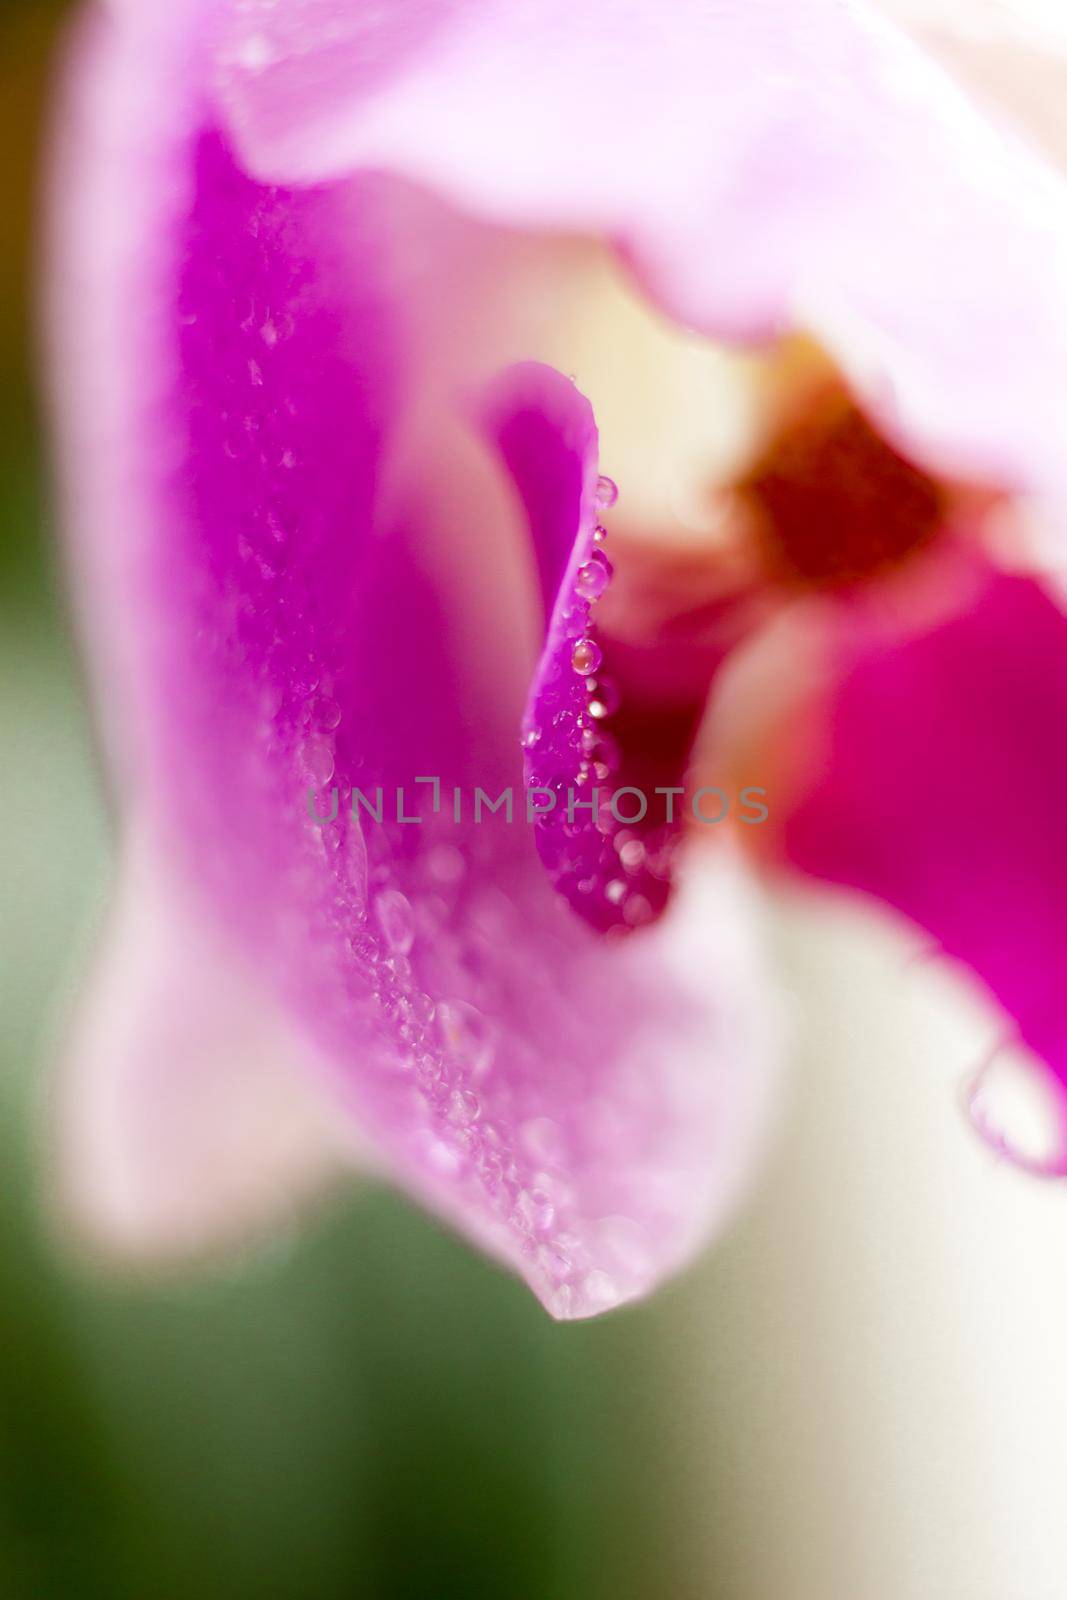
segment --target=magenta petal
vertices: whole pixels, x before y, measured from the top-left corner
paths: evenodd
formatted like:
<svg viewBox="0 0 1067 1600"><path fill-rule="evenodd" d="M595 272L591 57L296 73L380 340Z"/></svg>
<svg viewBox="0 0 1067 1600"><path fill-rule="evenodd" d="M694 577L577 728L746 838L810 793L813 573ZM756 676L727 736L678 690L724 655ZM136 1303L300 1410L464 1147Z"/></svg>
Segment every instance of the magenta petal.
<svg viewBox="0 0 1067 1600"><path fill-rule="evenodd" d="M1063 980L1067 949L1067 754L1061 734L1067 723L1067 619L1057 604L1028 579L988 575L971 610L902 643L860 646L832 697L829 746L812 792L786 824L784 847L789 864L815 877L861 890L898 909L931 934L947 955L970 969L1009 1016L1011 1033L1044 1060L1061 1085L1067 1086L1067 1008Z"/></svg>
<svg viewBox="0 0 1067 1600"><path fill-rule="evenodd" d="M341 1107L374 1145L382 1167L525 1277L555 1316L587 1315L643 1293L688 1257L724 1215L753 1159L767 1101L770 1025L758 998L747 914L727 862L693 871L667 917L644 939L616 949L593 936L551 894L522 818L471 815L475 788L521 787L521 636L498 588L501 532L481 488L472 507L463 460L433 463L401 454L407 320L390 287L390 185L375 178L292 191L249 178L214 125L199 56L206 37L197 12L134 9L84 37L55 210L52 340L72 561L124 827L146 829L196 906L232 942L328 1069ZM379 822L349 806L355 788L373 805L380 786ZM211 1021L210 997L190 990L187 1011Z"/></svg>
<svg viewBox="0 0 1067 1600"><path fill-rule="evenodd" d="M524 506L537 560L546 614L546 637L523 717L524 774L537 851L553 885L590 925L602 931L645 926L663 912L669 894L671 852L681 829L661 821L666 804L650 782L629 783L612 730L616 693L596 628L596 602L610 581L611 564L596 540L601 480L598 473L597 432L591 409L574 384L550 368L528 363L503 375L486 401L485 424L513 477ZM654 776L671 783L680 776L675 770Z"/></svg>
<svg viewBox="0 0 1067 1600"><path fill-rule="evenodd" d="M546 623L551 625L562 585L575 562L575 544L579 534L588 542L596 522L596 506L598 433L591 406L572 381L542 363L524 362L500 375L484 399L481 419L486 431L499 450L521 499L531 535Z"/></svg>

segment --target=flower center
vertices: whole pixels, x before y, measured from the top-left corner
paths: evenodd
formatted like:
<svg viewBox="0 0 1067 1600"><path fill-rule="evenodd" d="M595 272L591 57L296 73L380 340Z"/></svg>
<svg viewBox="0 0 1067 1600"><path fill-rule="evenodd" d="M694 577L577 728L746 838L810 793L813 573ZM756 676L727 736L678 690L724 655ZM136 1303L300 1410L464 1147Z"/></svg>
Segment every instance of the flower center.
<svg viewBox="0 0 1067 1600"><path fill-rule="evenodd" d="M790 418L734 487L735 497L749 514L761 561L773 581L799 587L832 587L846 585L884 574L928 546L944 520L949 496L940 485L897 453L865 418L842 387L827 385Z"/></svg>

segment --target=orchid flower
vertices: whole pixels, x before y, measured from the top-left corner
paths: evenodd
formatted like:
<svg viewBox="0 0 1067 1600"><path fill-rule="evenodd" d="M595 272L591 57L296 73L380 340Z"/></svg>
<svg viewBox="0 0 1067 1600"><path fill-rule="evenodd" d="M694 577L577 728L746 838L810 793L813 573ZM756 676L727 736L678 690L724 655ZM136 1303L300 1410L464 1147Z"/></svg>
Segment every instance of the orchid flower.
<svg viewBox="0 0 1067 1600"><path fill-rule="evenodd" d="M587 1316L648 1292L722 1225L757 1157L776 1103L779 1012L761 943L752 863L878 896L970 971L1055 1086L1067 1082L1059 961L1067 936L1066 772L1053 732L1067 716L1067 629L1052 561L1027 530L1056 527L1066 480L1059 390L1067 362L1067 200L1061 179L1014 133L990 123L902 32L856 0L395 1L388 9L335 0L113 0L84 15L70 50L54 166L48 323L69 563L120 829L119 889L58 1092L61 1183L87 1234L114 1249L143 1255L194 1248L329 1171L370 1164L524 1277L554 1317ZM628 793L624 818L596 809L595 790ZM725 797L724 815L699 809L700 788Z"/></svg>

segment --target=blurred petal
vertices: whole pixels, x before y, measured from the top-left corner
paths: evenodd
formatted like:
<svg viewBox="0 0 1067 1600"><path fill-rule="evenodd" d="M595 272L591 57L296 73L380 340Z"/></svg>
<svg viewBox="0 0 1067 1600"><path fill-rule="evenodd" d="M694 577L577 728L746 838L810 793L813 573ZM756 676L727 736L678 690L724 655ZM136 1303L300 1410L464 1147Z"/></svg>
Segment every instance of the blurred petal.
<svg viewBox="0 0 1067 1600"><path fill-rule="evenodd" d="M483 215L520 226L583 231L614 237L673 316L722 337L768 337L798 324L821 338L903 449L942 471L993 479L1006 487L1063 482L1058 380L1067 362L1067 205L1062 181L1020 142L986 123L957 87L898 30L864 5L824 0L680 0L665 26L662 8L639 0L577 6L567 0L518 7L510 1L394 5L385 12L291 2L223 7L218 48L218 86L242 153L262 177L300 182L369 167L402 171Z"/></svg>
<svg viewBox="0 0 1067 1600"><path fill-rule="evenodd" d="M1067 160L1067 18L1056 0L882 0L882 8L918 37L994 114L1001 109L1062 167Z"/></svg>
<svg viewBox="0 0 1067 1600"><path fill-rule="evenodd" d="M1031 580L986 574L971 609L903 640L853 642L841 685L829 692L827 748L821 758L811 753L811 787L784 826L784 855L790 865L819 879L861 890L898 909L933 936L945 954L969 968L1010 1018L1009 1032L1044 1060L1062 1087L1067 1085L1067 1009L1062 978L1067 952L1067 758L1061 733L1067 722L1067 620L1058 605Z"/></svg>
<svg viewBox="0 0 1067 1600"><path fill-rule="evenodd" d="M90 1248L125 1261L164 1261L198 1250L237 1243L250 1233L285 1220L298 1203L355 1160L355 1139L330 1113L323 1069L218 932L168 879L162 863L140 842L129 843L114 908L55 1095L57 1184L60 1219Z"/></svg>
<svg viewBox="0 0 1067 1600"><path fill-rule="evenodd" d="M393 187L379 178L292 190L254 181L240 169L204 103L196 15L148 10L90 36L62 159L56 210L54 364L75 572L127 828L145 826L183 878L200 917L214 920L331 1068L340 1101L398 1179L523 1274L556 1316L586 1315L642 1293L691 1254L731 1203L761 1136L774 1022L759 1009L748 917L726 861L693 877L674 912L630 949L609 948L569 917L544 880L523 821L470 817L474 786L522 785L518 732L527 659L521 627L523 552L506 550L514 523L503 487L475 446L448 433L413 455L404 402L409 311L391 290ZM350 787L372 799L383 788L378 822L350 811ZM707 983L709 922L723 944L715 988ZM462 785L467 809L454 821L449 786Z"/></svg>

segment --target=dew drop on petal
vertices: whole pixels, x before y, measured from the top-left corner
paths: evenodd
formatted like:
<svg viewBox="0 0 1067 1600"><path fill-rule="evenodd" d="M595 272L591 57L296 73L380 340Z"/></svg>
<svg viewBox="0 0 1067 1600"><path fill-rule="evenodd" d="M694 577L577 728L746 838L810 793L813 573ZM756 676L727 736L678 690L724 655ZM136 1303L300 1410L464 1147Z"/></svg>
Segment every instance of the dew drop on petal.
<svg viewBox="0 0 1067 1600"><path fill-rule="evenodd" d="M477 1096L466 1090L455 1090L451 1096L448 1108L448 1114L451 1121L460 1126L470 1125L479 1117L481 1108Z"/></svg>
<svg viewBox="0 0 1067 1600"><path fill-rule="evenodd" d="M556 1220L556 1208L548 1194L540 1190L532 1190L525 1197L528 1203L528 1213L530 1224L535 1231L548 1234Z"/></svg>
<svg viewBox="0 0 1067 1600"><path fill-rule="evenodd" d="M415 921L411 904L401 891L394 889L385 889L378 894L375 901L375 913L384 938L392 950L404 957L412 949L415 933Z"/></svg>
<svg viewBox="0 0 1067 1600"><path fill-rule="evenodd" d="M346 874L350 886L357 898L358 904L357 910L361 918L365 913L365 906L368 878L368 868L366 843L358 826L350 824L346 831L344 841L344 858Z"/></svg>
<svg viewBox="0 0 1067 1600"><path fill-rule="evenodd" d="M310 655L301 660L294 663L291 669L291 686L293 693L299 696L309 695L319 686L319 672L314 660Z"/></svg>
<svg viewBox="0 0 1067 1600"><path fill-rule="evenodd" d="M492 1063L494 1052L494 1043L491 1025L477 1008L462 1000L447 1000L437 1007L437 1023L443 1043L475 1076L483 1075Z"/></svg>
<svg viewBox="0 0 1067 1600"><path fill-rule="evenodd" d="M404 954L395 952L384 960L382 964L384 973L403 989L411 983L413 976L413 970L410 962Z"/></svg>
<svg viewBox="0 0 1067 1600"><path fill-rule="evenodd" d="M337 702L330 696L324 695L313 701L310 707L310 718L319 727L330 732L337 728L341 721L341 709Z"/></svg>
<svg viewBox="0 0 1067 1600"><path fill-rule="evenodd" d="M416 991L410 997L409 1001L413 1019L421 1026L425 1026L433 1020L435 1013L435 1006L431 997L423 991Z"/></svg>
<svg viewBox="0 0 1067 1600"><path fill-rule="evenodd" d="M625 904L623 911L623 919L628 926L635 927L643 926L652 920L653 914L652 906L646 897L640 894L634 894L629 897Z"/></svg>
<svg viewBox="0 0 1067 1600"><path fill-rule="evenodd" d="M597 481L595 498L598 508L606 510L614 506L618 500L619 492L616 484L609 476L601 475Z"/></svg>
<svg viewBox="0 0 1067 1600"><path fill-rule="evenodd" d="M643 842L637 838L631 838L617 844L617 849L621 863L629 872L638 872L643 865L645 860L645 848Z"/></svg>
<svg viewBox="0 0 1067 1600"><path fill-rule="evenodd" d="M571 659L572 666L575 672L582 676L586 676L595 672L601 663L602 653L599 646L592 639L581 639L574 647Z"/></svg>
<svg viewBox="0 0 1067 1600"><path fill-rule="evenodd" d="M324 741L312 741L304 746L301 755L303 768L309 780L316 785L326 785L333 776L335 765L333 749L330 744Z"/></svg>
<svg viewBox="0 0 1067 1600"><path fill-rule="evenodd" d="M616 741L595 724L590 731L593 735L585 752L589 759L594 762L595 766L605 768L604 772L597 772L598 777L602 778L608 770L618 767L621 759L620 749Z"/></svg>
<svg viewBox="0 0 1067 1600"><path fill-rule="evenodd" d="M613 680L605 678L598 678L590 686L590 698L587 705L588 714L599 721L613 715L618 709L621 702L621 695Z"/></svg>
<svg viewBox="0 0 1067 1600"><path fill-rule="evenodd" d="M576 575L576 587L579 594L587 600L594 601L604 593L608 586L612 574L610 565L599 550L595 550L587 561L579 569Z"/></svg>

